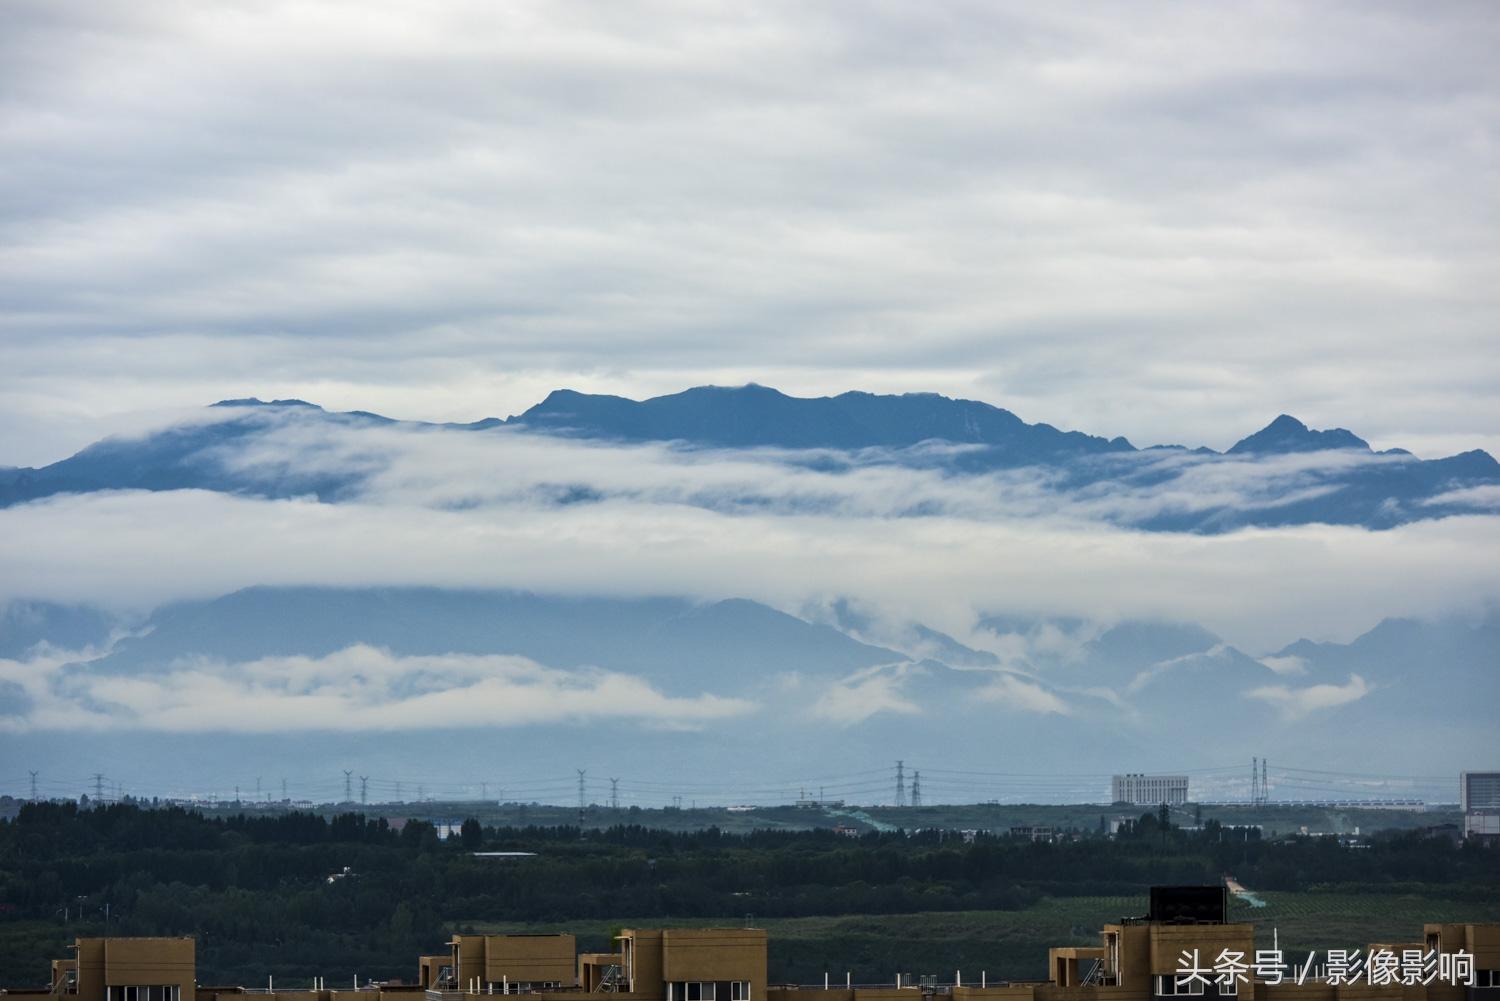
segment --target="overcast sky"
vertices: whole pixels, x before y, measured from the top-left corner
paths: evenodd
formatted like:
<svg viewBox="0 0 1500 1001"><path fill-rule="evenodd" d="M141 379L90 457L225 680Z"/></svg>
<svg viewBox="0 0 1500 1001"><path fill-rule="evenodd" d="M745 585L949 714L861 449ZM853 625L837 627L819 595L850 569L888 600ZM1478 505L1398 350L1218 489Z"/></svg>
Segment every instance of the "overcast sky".
<svg viewBox="0 0 1500 1001"><path fill-rule="evenodd" d="M1478 446L1499 451L1500 216L1500 24L1492 4L1264 3L1198 5L983 3L197 3L11 0L0 48L0 465L51 462L112 428L230 395L293 396L413 418L467 419L518 412L558 385L638 396L750 379L797 393L934 390L1005 405L1026 418L1136 441L1226 445L1283 411L1430 456Z"/></svg>

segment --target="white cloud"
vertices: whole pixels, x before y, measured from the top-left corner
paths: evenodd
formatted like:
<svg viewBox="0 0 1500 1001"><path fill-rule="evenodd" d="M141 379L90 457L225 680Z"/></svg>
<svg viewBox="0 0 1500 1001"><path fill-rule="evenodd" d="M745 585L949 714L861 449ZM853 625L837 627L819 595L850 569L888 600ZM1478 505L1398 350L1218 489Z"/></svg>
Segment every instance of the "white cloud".
<svg viewBox="0 0 1500 1001"><path fill-rule="evenodd" d="M864 670L840 681L829 685L810 707L812 718L847 726L862 722L880 713L892 713L900 715L921 715L923 709L908 698L903 691L905 678L903 670L886 667L876 667Z"/></svg>
<svg viewBox="0 0 1500 1001"><path fill-rule="evenodd" d="M1451 505L1461 505L1480 510L1500 511L1500 485L1484 485L1449 491L1429 498L1423 502L1428 506Z"/></svg>
<svg viewBox="0 0 1500 1001"><path fill-rule="evenodd" d="M1010 674L999 674L994 682L976 692L976 698L986 702L997 703L1008 709L1028 712L1070 715L1071 711L1065 702L1054 693L1035 683Z"/></svg>
<svg viewBox="0 0 1500 1001"><path fill-rule="evenodd" d="M825 479L771 465L664 461L661 451L575 451L564 443L536 442L467 470L485 493L483 506L461 506L445 479L417 470L390 490L417 503L276 501L190 491L57 497L0 511L0 599L34 598L145 610L167 600L213 596L254 584L401 585L525 588L548 593L677 594L703 598L748 597L791 611L845 595L866 601L894 619L921 621L963 639L981 612L1198 622L1242 649L1271 650L1299 638L1348 640L1389 615L1428 617L1475 609L1500 600L1493 568L1500 563L1500 536L1491 517L1448 518L1380 532L1328 526L1243 531L1221 536L1145 533L1030 511L1018 518L979 503L979 491L879 470ZM706 482L718 489L748 481L765 493L835 491L831 509L809 513L776 508L721 511L672 502L685 484ZM562 505L531 500L528 486L549 481L554 470L586 470L588 481L616 485L622 495L595 503ZM956 503L957 512L929 517L888 517L889 507L925 493ZM437 457L462 466L478 452Z"/></svg>
<svg viewBox="0 0 1500 1001"><path fill-rule="evenodd" d="M1343 685L1319 684L1298 688L1282 685L1266 686L1248 691L1245 696L1266 702L1277 708L1288 720L1299 720L1311 714L1345 705L1363 698L1373 689L1359 674L1351 673L1347 682Z"/></svg>
<svg viewBox="0 0 1500 1001"><path fill-rule="evenodd" d="M1279 675L1301 675L1307 672L1307 664L1304 658L1293 655L1283 656L1264 656L1259 658L1260 663Z"/></svg>
<svg viewBox="0 0 1500 1001"><path fill-rule="evenodd" d="M0 661L0 682L11 682L24 691L30 704L17 714L0 719L0 731L127 729L190 733L212 732L269 733L310 730L359 733L433 728L553 726L622 721L678 729L694 729L757 709L750 701L707 694L686 698L663 695L638 677L597 670L561 671L516 656L455 654L400 657L362 644L321 657L272 657L240 664L200 658L174 663L163 670L129 676L98 674L53 654L24 662Z"/></svg>

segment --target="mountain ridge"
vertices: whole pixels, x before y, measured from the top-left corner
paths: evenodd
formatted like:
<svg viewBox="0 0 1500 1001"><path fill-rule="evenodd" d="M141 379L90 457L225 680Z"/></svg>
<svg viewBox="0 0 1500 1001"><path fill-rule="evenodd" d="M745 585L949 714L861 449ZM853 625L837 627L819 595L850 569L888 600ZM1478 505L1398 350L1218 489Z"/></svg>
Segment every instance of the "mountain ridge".
<svg viewBox="0 0 1500 1001"><path fill-rule="evenodd" d="M1484 495L1464 495L1466 488L1500 486L1500 463L1481 449L1424 461L1399 448L1378 452L1347 429L1315 430L1286 413L1221 453L1205 447L1153 446L1141 450L1123 436L1107 437L1025 421L1004 407L932 393L878 394L856 391L821 397L794 397L754 383L740 387L704 386L643 400L558 389L521 414L462 423L405 422L367 411L332 412L304 399L223 399L207 408L219 419L181 423L141 436L103 438L67 458L43 467L0 469L0 508L58 494L127 489L150 490L196 489L275 498L310 496L329 503L357 498L365 482L365 473L317 467L311 459L275 466L225 462L227 453L288 422L312 422L338 428L405 427L481 433L503 430L605 443L671 443L682 447L800 453L780 457L834 472L874 461L961 475L979 475L1030 468L1046 471L1048 491L1130 496L1153 492L1208 462L1270 463L1284 457L1329 456L1328 462L1282 464L1277 483L1254 481L1251 503L1216 507L1162 504L1147 512L1122 516L1133 526L1153 531L1224 532L1241 527L1329 523L1386 529L1411 521L1493 509Z"/></svg>

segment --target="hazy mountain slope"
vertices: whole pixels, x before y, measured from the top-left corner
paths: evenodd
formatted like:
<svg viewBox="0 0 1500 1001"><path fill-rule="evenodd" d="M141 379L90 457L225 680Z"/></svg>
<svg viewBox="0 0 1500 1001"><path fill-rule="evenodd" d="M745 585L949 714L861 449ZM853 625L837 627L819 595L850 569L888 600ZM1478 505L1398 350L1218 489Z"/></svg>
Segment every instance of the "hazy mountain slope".
<svg viewBox="0 0 1500 1001"><path fill-rule="evenodd" d="M401 588L361 589L256 587L206 602L169 605L150 616L147 634L123 641L112 654L89 665L89 671L123 673L159 669L183 657L206 656L232 662L279 655L323 656L359 642L404 655L457 653L521 655L554 668L597 667L637 674L670 690L738 690L780 673L797 672L826 676L903 658L900 654L859 642L831 628L811 624L754 602L737 599L702 605L674 598L630 599L548 597L529 593Z"/></svg>

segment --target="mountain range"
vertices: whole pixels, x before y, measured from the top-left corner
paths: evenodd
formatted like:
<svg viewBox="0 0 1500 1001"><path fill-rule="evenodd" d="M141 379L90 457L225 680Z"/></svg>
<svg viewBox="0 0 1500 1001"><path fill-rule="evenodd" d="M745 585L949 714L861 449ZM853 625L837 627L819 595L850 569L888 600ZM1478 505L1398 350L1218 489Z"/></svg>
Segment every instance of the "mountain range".
<svg viewBox="0 0 1500 1001"><path fill-rule="evenodd" d="M1138 448L1122 437L1107 438L1025 422L1007 409L933 394L878 395L856 392L807 400L754 384L736 388L702 387L642 401L559 390L518 416L459 424L404 422L364 411L330 412L301 400L235 399L216 403L203 417L142 435L107 438L47 467L0 469L0 507L62 494L114 490L200 489L264 497L314 496L326 502L358 500L369 479L369 469L331 468L308 459L248 465L228 459L290 426L353 434L372 428L546 436L593 443L601 447L663 442L675 449L747 454L830 473L879 465L923 470L957 478L1028 474L1049 493L1085 501L1107 519L1154 531L1224 532L1243 527L1329 523L1384 529L1418 520L1494 511L1500 483L1500 463L1481 449L1424 461L1401 449L1377 451L1345 429L1315 430L1285 414L1222 453L1204 447L1158 446ZM566 492L568 503L597 496L586 487ZM1234 499L1219 496L1225 481L1234 482Z"/></svg>
<svg viewBox="0 0 1500 1001"><path fill-rule="evenodd" d="M840 603L793 616L753 601L552 597L527 592L449 589L252 587L209 600L168 604L141 620L121 621L96 610L28 601L0 609L0 654L34 666L30 680L0 682L0 745L32 762L48 742L25 736L26 720L73 719L58 752L69 762L93 752L201 780L239 768L296 769L333 755L380 756L386 769L433 775L492 759L508 769L554 774L559 755L644 771L689 749L702 766L733 770L750 761L784 775L851 768L870 755L1000 762L995 770L1031 773L1064 749L1070 763L1101 772L1275 754L1279 764L1299 763L1356 773L1430 774L1483 755L1493 738L1492 707L1500 696L1500 615L1428 622L1390 618L1348 644L1299 641L1269 655L1251 656L1192 623L1128 621L1103 627L1078 619L984 616L967 642L913 622L899 628L855 614ZM1334 796L1329 780L1309 772L1281 793L1291 799ZM118 735L80 723L96 712L130 728L129 749L109 750ZM518 683L498 656L527 658ZM53 667L31 658L86 648ZM536 689L557 684L557 702L537 705ZM1393 795L1389 786L1371 783L1367 796ZM432 698L459 697L438 710ZM1378 747L1360 737L1382 733Z"/></svg>

